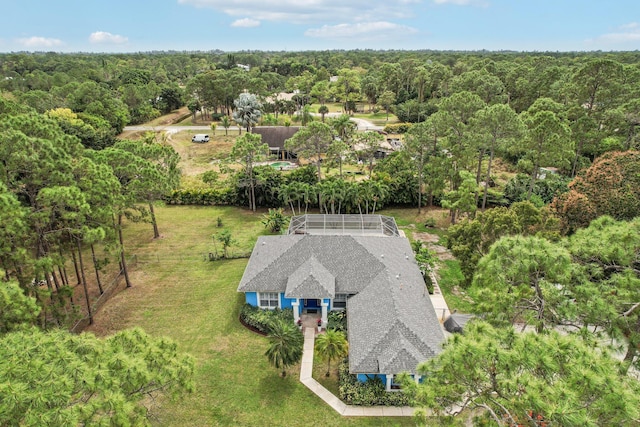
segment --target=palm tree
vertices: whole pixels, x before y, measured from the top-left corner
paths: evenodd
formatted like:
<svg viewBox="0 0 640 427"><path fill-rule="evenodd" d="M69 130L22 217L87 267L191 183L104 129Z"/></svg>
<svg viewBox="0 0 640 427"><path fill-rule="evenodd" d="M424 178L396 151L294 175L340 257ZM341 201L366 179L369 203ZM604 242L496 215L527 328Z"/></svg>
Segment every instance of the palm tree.
<svg viewBox="0 0 640 427"><path fill-rule="evenodd" d="M326 376L330 376L330 364L332 360L334 360L348 356L348 343L343 332L330 329L323 334L318 336L315 343L315 349L316 351L322 359L328 361L328 366Z"/></svg>
<svg viewBox="0 0 640 427"><path fill-rule="evenodd" d="M279 233L286 225L289 219L285 216L282 208L278 208L276 209L269 209L268 214L264 214L262 218L262 222L265 227L269 229L273 233Z"/></svg>
<svg viewBox="0 0 640 427"><path fill-rule="evenodd" d="M306 126L309 122L313 121L313 117L311 113L310 107L309 105L305 105L301 110L299 114L299 117L303 126Z"/></svg>
<svg viewBox="0 0 640 427"><path fill-rule="evenodd" d="M221 119L220 123L225 130L225 136L228 136L228 130L231 125L231 123L228 116L226 115L224 115Z"/></svg>
<svg viewBox="0 0 640 427"><path fill-rule="evenodd" d="M234 102L235 110L233 113L233 117L240 127L246 127L247 132L251 132L251 128L258 123L262 114L262 105L258 100L256 95L247 93L241 93L239 97Z"/></svg>
<svg viewBox="0 0 640 427"><path fill-rule="evenodd" d="M334 130L338 135L345 143L349 144L351 137L357 129L357 125L351 120L350 116L346 114L343 114L335 118L331 119L330 124Z"/></svg>
<svg viewBox="0 0 640 427"><path fill-rule="evenodd" d="M329 108L325 105L321 105L318 109L318 113L322 114L321 115L321 117L323 124L325 121L325 116L328 112L329 114Z"/></svg>
<svg viewBox="0 0 640 427"><path fill-rule="evenodd" d="M271 326L268 338L270 343L269 347L265 353L271 365L278 369L282 369L282 377L286 377L286 368L299 362L302 358L304 338L300 330L291 322L287 322L282 320L277 320Z"/></svg>

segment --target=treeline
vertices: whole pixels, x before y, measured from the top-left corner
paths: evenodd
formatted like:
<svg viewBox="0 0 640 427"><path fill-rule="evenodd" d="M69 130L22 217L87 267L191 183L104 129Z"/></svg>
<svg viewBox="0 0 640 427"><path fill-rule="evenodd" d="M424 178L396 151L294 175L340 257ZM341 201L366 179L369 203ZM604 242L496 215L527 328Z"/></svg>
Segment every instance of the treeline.
<svg viewBox="0 0 640 427"><path fill-rule="evenodd" d="M437 110L439 101L461 91L476 93L486 104L506 103L518 113L525 111L539 98L550 98L567 108L563 113L585 133L590 131L603 136L625 140L635 136L629 134L629 123L616 133L599 131L597 124L612 121L623 125L627 116L637 114L637 107L628 103L638 98L638 52L599 53L435 52L431 51L326 51L322 52L283 52L100 54L13 53L0 55L0 89L11 93L41 113L56 108L69 108L74 112L105 119L116 133L127 123L143 123L179 106L188 105L192 112L231 114L233 102L244 90L263 98L266 114L293 113L309 103L342 102L346 113L364 109L395 111L402 122L420 122ZM277 99L276 94L284 91L297 94L292 100ZM593 155L591 147L587 147L581 154ZM248 72L237 64L250 66Z"/></svg>
<svg viewBox="0 0 640 427"><path fill-rule="evenodd" d="M24 294L37 300L40 308L38 323L45 328L53 325L68 326L83 312L92 320L92 295L101 295L104 291L101 280L107 268L122 272L127 286L131 286L128 274L122 233L123 219L152 223L155 237L160 236L153 210L153 202L179 185L180 173L177 165L179 157L172 147L155 142L153 135L141 141L120 141L109 147L99 150L85 148L66 124L74 119L70 110L59 110L43 114L4 98L0 98L0 186L1 210L0 266L6 281L16 281ZM97 289L89 289L88 273L95 276ZM76 284L84 291L73 295ZM73 297L84 296L83 302ZM8 299L6 309L12 305Z"/></svg>

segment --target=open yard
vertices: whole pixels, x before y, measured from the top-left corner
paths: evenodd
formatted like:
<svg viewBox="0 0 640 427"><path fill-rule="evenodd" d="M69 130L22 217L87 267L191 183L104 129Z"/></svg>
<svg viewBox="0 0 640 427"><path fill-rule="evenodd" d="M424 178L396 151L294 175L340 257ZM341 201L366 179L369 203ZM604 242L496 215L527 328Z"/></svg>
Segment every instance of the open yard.
<svg viewBox="0 0 640 427"><path fill-rule="evenodd" d="M243 259L209 262L206 255L216 249L211 236L222 229L216 226L218 216L239 243L231 248L232 253L246 253L250 251L258 235L265 232L260 220L261 212L255 214L236 208L170 206L156 208L162 238L153 241L151 226L147 224L128 224L125 233L128 253L137 259L131 274L133 287L114 296L96 316L96 323L90 330L99 335L106 335L128 327L139 326L155 336L168 336L178 342L180 349L193 355L197 361L194 392L175 401L163 401L161 407L154 409L153 424L160 426L386 426L414 426L412 418L342 418L298 381L299 366L292 368L284 380L263 355L268 344L266 339L247 330L238 321L238 313L244 297L235 291L247 261Z"/></svg>

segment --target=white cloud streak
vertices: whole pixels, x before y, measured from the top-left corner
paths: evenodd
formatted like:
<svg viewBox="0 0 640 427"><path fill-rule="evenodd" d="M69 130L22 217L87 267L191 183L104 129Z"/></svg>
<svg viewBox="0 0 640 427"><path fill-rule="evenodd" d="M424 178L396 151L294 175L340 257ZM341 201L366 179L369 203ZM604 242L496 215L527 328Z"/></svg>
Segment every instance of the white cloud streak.
<svg viewBox="0 0 640 427"><path fill-rule="evenodd" d="M128 38L124 36L112 34L112 33L102 31L98 31L93 33L89 37L89 42L96 44L122 44L127 42Z"/></svg>
<svg viewBox="0 0 640 427"><path fill-rule="evenodd" d="M421 0L358 0L345 2L344 0L178 0L178 3L203 8L210 8L233 17L247 17L255 20L294 23L293 24L335 22L336 18L344 19L348 17L352 22L371 22L383 18L404 18L414 16L411 7Z"/></svg>
<svg viewBox="0 0 640 427"><path fill-rule="evenodd" d="M231 24L231 27L250 28L256 27L260 26L260 21L249 18L242 18L244 19L239 19L235 21Z"/></svg>
<svg viewBox="0 0 640 427"><path fill-rule="evenodd" d="M310 29L305 32L305 36L316 38L337 39L346 39L362 41L385 40L392 38L398 39L410 34L414 34L418 32L416 29L406 26L384 21L378 21L376 22L368 22L349 24L325 25L319 28Z"/></svg>
<svg viewBox="0 0 640 427"><path fill-rule="evenodd" d="M485 7L489 5L486 1L480 0L433 0L433 3L440 5L445 4L449 4L461 6L478 6Z"/></svg>
<svg viewBox="0 0 640 427"><path fill-rule="evenodd" d="M614 32L603 34L595 38L586 40L587 43L593 45L599 45L609 47L623 47L633 43L640 43L640 24L636 22L632 22L618 27Z"/></svg>
<svg viewBox="0 0 640 427"><path fill-rule="evenodd" d="M17 39L17 43L27 48L50 48L60 46L64 44L61 40L53 38L48 38L36 36L25 38L21 38Z"/></svg>

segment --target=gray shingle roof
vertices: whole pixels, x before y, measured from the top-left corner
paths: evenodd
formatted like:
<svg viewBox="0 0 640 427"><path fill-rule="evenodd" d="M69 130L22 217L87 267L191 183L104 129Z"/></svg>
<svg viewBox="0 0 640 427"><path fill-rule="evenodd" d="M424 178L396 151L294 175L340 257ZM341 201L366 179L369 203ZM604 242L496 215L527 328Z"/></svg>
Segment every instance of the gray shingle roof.
<svg viewBox="0 0 640 427"><path fill-rule="evenodd" d="M349 361L351 373L377 373L394 374L405 371L415 373L417 364L438 354L445 338L407 239L403 238L380 238L379 242L365 238L357 238L359 242L371 252L380 252L380 258L384 254L385 269L366 289L349 299L347 304L349 339Z"/></svg>
<svg viewBox="0 0 640 427"><path fill-rule="evenodd" d="M307 260L296 270L289 276L286 287L285 296L288 298L334 298L335 294L335 277L313 256Z"/></svg>
<svg viewBox="0 0 640 427"><path fill-rule="evenodd" d="M349 336L349 361L351 373L379 373L392 374L407 371L415 374L417 364L438 354L445 338L408 241L405 237L315 235L260 236L238 288L240 292L264 291L285 292L287 296L301 298L331 298L337 293L356 294L347 301L347 313Z"/></svg>
<svg viewBox="0 0 640 427"><path fill-rule="evenodd" d="M335 277L335 293L356 294L366 287L377 274L384 269L384 264L374 256L351 236L285 235L287 236L261 236L255 247L238 288L240 292L266 291L279 292L286 292L289 277L312 257L329 272Z"/></svg>

